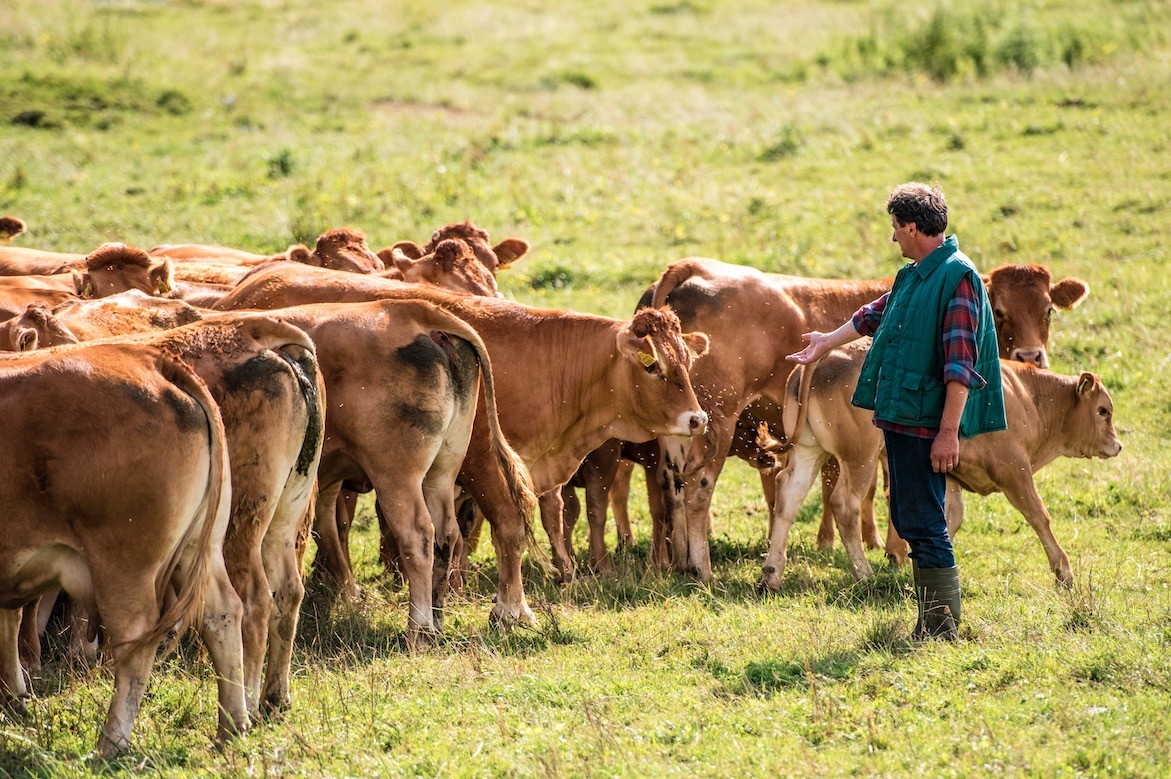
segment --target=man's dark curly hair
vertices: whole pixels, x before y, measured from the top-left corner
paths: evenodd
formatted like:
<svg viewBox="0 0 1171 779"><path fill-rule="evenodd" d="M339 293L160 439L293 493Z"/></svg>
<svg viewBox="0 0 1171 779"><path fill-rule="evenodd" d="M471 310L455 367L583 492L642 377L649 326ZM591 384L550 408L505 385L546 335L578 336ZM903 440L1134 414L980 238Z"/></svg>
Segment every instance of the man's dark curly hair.
<svg viewBox="0 0 1171 779"><path fill-rule="evenodd" d="M900 224L905 225L913 222L921 232L928 236L935 236L943 233L948 223L946 201L943 192L937 187L914 182L897 186L891 193L887 202L887 212L895 217Z"/></svg>

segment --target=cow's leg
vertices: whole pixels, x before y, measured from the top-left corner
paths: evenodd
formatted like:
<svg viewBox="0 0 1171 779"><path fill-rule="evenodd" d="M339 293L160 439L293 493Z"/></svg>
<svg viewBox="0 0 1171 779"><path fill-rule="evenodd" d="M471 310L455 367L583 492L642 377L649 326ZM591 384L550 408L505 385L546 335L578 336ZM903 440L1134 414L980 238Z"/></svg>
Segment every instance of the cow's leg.
<svg viewBox="0 0 1171 779"><path fill-rule="evenodd" d="M687 525L688 520L686 482L683 476L690 448L688 439L673 437L659 439L659 464L655 481L662 497L663 523L670 539L671 564L676 572L687 573L689 559L688 552L689 535Z"/></svg>
<svg viewBox="0 0 1171 779"><path fill-rule="evenodd" d="M627 460L620 460L617 467L609 492L609 504L615 518L618 540L617 545L619 550L625 549L633 544L633 535L628 506L634 464Z"/></svg>
<svg viewBox="0 0 1171 779"><path fill-rule="evenodd" d="M289 680L293 647L301 605L305 592L293 544L290 539L274 537L271 529L264 543L263 559L269 584L272 588L273 606L268 628L268 662L261 699L263 707L270 712L286 709L290 702Z"/></svg>
<svg viewBox="0 0 1171 779"><path fill-rule="evenodd" d="M0 609L0 701L6 709L22 715L26 709L26 701L30 694L20 660L19 639L22 622L22 609ZM26 615L25 620L35 625L35 618L30 620Z"/></svg>
<svg viewBox="0 0 1171 779"><path fill-rule="evenodd" d="M687 547L688 551L687 572L697 577L701 582L709 583L713 577L710 555L709 541L710 533L710 506L716 485L726 457L721 455L707 462L703 467L690 478L685 486L685 500L687 519Z"/></svg>
<svg viewBox="0 0 1171 779"><path fill-rule="evenodd" d="M492 621L506 626L521 622L530 625L536 625L536 619L526 601L521 574L521 563L531 526L530 506L522 505L514 494L484 442L488 440L487 430L480 427L474 435L460 474L461 481L473 496L485 518L489 522L497 558L497 567L499 576L497 598L490 617ZM481 424L481 416L477 414L476 423L478 429Z"/></svg>
<svg viewBox="0 0 1171 779"><path fill-rule="evenodd" d="M882 549L884 546L878 535L877 527L874 515L874 502L877 484L877 469L874 468L866 494L862 498L860 510L860 519L862 538L868 549Z"/></svg>
<svg viewBox="0 0 1171 779"><path fill-rule="evenodd" d="M945 496L945 511L949 535L953 540L964 520L964 513L963 490L959 483L952 479L948 478Z"/></svg>
<svg viewBox="0 0 1171 779"><path fill-rule="evenodd" d="M798 445L791 450L788 466L777 474L776 497L770 533L770 547L758 586L774 592L779 590L787 559L787 542L789 531L805 498L817 479L820 468L827 456L822 449Z"/></svg>
<svg viewBox="0 0 1171 779"><path fill-rule="evenodd" d="M118 603L101 609L104 616L106 632L115 662L114 690L108 714L97 743L98 753L104 758L110 758L129 747L133 728L158 647L155 643L134 646L133 642L150 632L158 618L159 606L156 600L153 580L147 579L124 591ZM243 712L243 688L239 688L240 707Z"/></svg>
<svg viewBox="0 0 1171 779"><path fill-rule="evenodd" d="M379 558L384 567L384 572L395 586L403 586L406 582L401 562L401 553L395 535L391 531L389 521L376 500L374 508L380 531L379 540Z"/></svg>
<svg viewBox="0 0 1171 779"><path fill-rule="evenodd" d="M240 628L243 651L243 676L247 709L251 717L258 717L260 710L260 691L265 657L268 647L269 627L273 609L273 599L261 552L262 538L258 537L263 527L261 518L246 510L246 504L237 504L223 544L224 562L229 579L242 605ZM247 505L264 505L250 502Z"/></svg>
<svg viewBox="0 0 1171 779"><path fill-rule="evenodd" d="M560 488L563 505L563 527L562 531L566 550L569 557L576 561L576 554L573 544L572 536L581 512L581 502L573 485L567 483Z"/></svg>
<svg viewBox="0 0 1171 779"><path fill-rule="evenodd" d="M573 562L566 548L564 535L563 512L563 503L559 487L542 494L539 499L541 518L549 539L552 552L553 562L564 582L572 581L574 575L573 568Z"/></svg>
<svg viewBox="0 0 1171 779"><path fill-rule="evenodd" d="M243 670L243 647L241 630L243 611L243 605L232 585L221 559L213 555L210 572L203 599L202 616L199 626L200 635L212 661L217 677L219 712L217 738L223 740L246 731L250 723L247 707Z"/></svg>
<svg viewBox="0 0 1171 779"><path fill-rule="evenodd" d="M348 552L342 546L338 531L337 506L342 483L340 478L335 480L324 476L319 472L320 483L312 534L317 544L317 555L314 560L312 575L314 579L324 579L335 585L344 597L356 602L360 595L349 559Z"/></svg>
<svg viewBox="0 0 1171 779"><path fill-rule="evenodd" d="M842 468L834 491L830 498L833 513L846 550L852 573L856 581L865 581L872 577L873 571L863 549L860 513L863 497L861 493L863 486L873 483L874 473L872 467L844 464Z"/></svg>
<svg viewBox="0 0 1171 779"><path fill-rule="evenodd" d="M609 495L614 469L608 469L608 471L589 471L585 481L585 500L589 531L590 565L596 571L611 571L611 563L606 546L605 535Z"/></svg>
<svg viewBox="0 0 1171 779"><path fill-rule="evenodd" d="M662 570L667 570L671 564L671 552L669 519L664 501L663 490L657 483L657 468L650 466L644 466L647 487L648 501L652 525L651 565Z"/></svg>
<svg viewBox="0 0 1171 779"><path fill-rule="evenodd" d="M434 623L437 630L442 630L445 600L449 587L449 576L453 566L453 555L458 554L460 533L454 507L454 473L441 472L434 474L429 473L423 484L424 497L434 528L432 586L432 606Z"/></svg>
<svg viewBox="0 0 1171 779"><path fill-rule="evenodd" d="M1001 487L1010 504L1022 514L1035 531L1043 546L1058 584L1064 587L1071 587L1073 583L1072 570L1067 555L1054 536L1051 529L1051 518L1036 489L1031 474L1026 473L1008 483L996 486Z"/></svg>
<svg viewBox="0 0 1171 779"><path fill-rule="evenodd" d="M475 504L465 493L457 506L456 513L459 536L457 546L454 555L454 561L450 578L450 587L456 591L463 591L466 586L466 580L470 570L469 555L478 543L478 537L483 520L483 515L476 509Z"/></svg>
<svg viewBox="0 0 1171 779"><path fill-rule="evenodd" d="M432 604L433 586L435 527L421 488L421 484L399 484L397 479L386 478L380 470L374 481L378 506L383 513L400 551L400 564L407 581L409 594L408 641L414 646L428 645L437 633Z"/></svg>
<svg viewBox="0 0 1171 779"><path fill-rule="evenodd" d="M821 480L822 514L816 540L816 548L820 550L832 549L834 541L834 528L835 520L832 507L832 496L840 475L840 466L836 458L831 457L821 469Z"/></svg>
<svg viewBox="0 0 1171 779"><path fill-rule="evenodd" d="M20 662L30 671L35 671L41 667L41 657L42 651L40 638L38 609L42 598L36 598L18 611L21 615L19 622L19 654Z"/></svg>
<svg viewBox="0 0 1171 779"><path fill-rule="evenodd" d="M65 617L69 625L69 640L68 657L71 663L84 668L88 668L96 658L98 649L97 640L97 614L86 611L82 604L71 598L67 598L65 602Z"/></svg>

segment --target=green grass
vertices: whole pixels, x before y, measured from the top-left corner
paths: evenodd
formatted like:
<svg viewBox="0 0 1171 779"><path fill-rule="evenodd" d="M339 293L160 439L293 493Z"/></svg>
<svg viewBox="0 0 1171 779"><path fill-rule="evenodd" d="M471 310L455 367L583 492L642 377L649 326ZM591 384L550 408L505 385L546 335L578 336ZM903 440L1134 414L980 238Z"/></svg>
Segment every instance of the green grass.
<svg viewBox="0 0 1171 779"><path fill-rule="evenodd" d="M0 9L0 209L30 223L19 244L75 252L112 239L143 245L198 240L269 252L346 223L364 228L375 246L426 238L438 225L471 217L498 239L515 234L533 243L530 256L500 276L505 293L522 302L625 316L667 262L693 254L808 276L889 277L899 265L882 205L891 186L911 178L939 182L946 191L963 248L986 271L1003 262L1041 262L1091 283L1091 297L1075 311L1056 313L1051 356L1056 370L1099 372L1113 394L1124 453L1114 461L1056 461L1037 478L1079 583L1072 593L1056 592L1036 535L1002 497L970 498L958 548L966 592L964 640L954 646L909 643L910 577L879 562L873 584L853 584L842 552L814 549L815 496L795 527L781 594L762 598L752 590L766 549L766 514L755 474L734 463L717 487L713 521L713 587L647 571L649 524L641 485L632 500L639 546L617 561L615 574L559 587L530 565L525 579L541 628L502 634L486 628L496 568L488 550L478 551L468 593L455 599L442 644L413 655L405 646L405 595L382 578L369 519L354 541L366 601L357 608L335 606L319 591L308 601L294 659L293 710L218 751L212 743L216 707L210 667L198 648L164 661L152 679L131 755L101 770L86 763L112 689L107 671L75 672L54 661L34 680L38 697L26 722L0 718L0 775L72 776L107 770L129 774L726 775L1166 775L1171 631L1171 405L1165 388L1171 365L1167 142L1171 65L1166 2L938 2L910 12L888 0L763 2L443 3L303 0L67 3L14 0Z"/></svg>

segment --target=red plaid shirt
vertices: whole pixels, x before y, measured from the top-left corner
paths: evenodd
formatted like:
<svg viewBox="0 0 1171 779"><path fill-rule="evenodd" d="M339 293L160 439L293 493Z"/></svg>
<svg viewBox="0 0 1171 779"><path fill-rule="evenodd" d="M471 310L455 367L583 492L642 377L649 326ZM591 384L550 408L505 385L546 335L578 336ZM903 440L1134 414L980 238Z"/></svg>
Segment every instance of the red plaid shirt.
<svg viewBox="0 0 1171 779"><path fill-rule="evenodd" d="M952 381L959 381L970 389L979 389L987 383L975 370L979 298L970 280L965 276L961 281L945 312L942 337L944 356L943 380L945 384ZM872 336L876 331L881 321L890 293L886 293L877 300L860 308L851 318L855 329L861 336ZM938 432L938 428L900 425L875 419L874 424L879 428L921 438L934 439Z"/></svg>

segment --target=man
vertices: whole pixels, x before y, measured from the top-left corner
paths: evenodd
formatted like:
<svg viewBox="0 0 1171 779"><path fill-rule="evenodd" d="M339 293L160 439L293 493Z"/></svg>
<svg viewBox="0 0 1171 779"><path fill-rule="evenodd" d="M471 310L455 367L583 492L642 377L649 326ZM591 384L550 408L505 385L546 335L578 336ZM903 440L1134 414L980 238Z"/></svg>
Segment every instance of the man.
<svg viewBox="0 0 1171 779"><path fill-rule="evenodd" d="M810 332L802 336L807 348L787 358L806 365L831 350L868 334L874 337L851 403L875 411L874 424L884 431L889 469L891 522L910 546L919 617L913 635L916 639L936 637L955 640L961 611L959 578L945 517L946 474L959 464L959 439L1006 428L996 337L992 311L977 269L959 249L956 235L943 235L947 225L947 206L941 190L917 182L897 186L886 202L893 230L892 239L910 262L901 269L890 292L858 310L851 319L831 333Z"/></svg>

